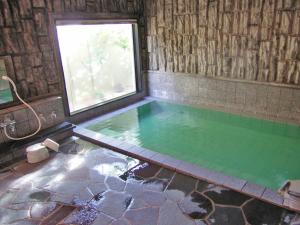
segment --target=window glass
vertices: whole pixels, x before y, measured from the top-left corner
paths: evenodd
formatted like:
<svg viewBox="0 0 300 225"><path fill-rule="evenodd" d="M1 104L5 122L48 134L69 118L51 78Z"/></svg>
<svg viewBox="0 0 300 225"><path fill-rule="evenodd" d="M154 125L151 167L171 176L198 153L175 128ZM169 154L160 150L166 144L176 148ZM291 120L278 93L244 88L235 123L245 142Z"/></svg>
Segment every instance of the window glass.
<svg viewBox="0 0 300 225"><path fill-rule="evenodd" d="M63 69L70 112L72 114L87 108L132 94L136 92L135 58L134 55L133 24L92 24L90 25L57 25L57 32L60 51Z"/></svg>

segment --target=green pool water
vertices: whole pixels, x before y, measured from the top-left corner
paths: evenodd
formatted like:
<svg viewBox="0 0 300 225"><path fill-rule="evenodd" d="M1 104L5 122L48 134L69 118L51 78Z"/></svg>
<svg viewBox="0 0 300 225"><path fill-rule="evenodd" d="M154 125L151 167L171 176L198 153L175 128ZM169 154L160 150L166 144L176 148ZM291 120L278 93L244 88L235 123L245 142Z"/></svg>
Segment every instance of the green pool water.
<svg viewBox="0 0 300 225"><path fill-rule="evenodd" d="M292 179L300 179L300 127L296 126L262 120L199 108L157 101L151 102L108 119L89 126L88 129L134 144L192 163L205 167L209 169L250 181L270 188L276 190L282 185L285 180Z"/></svg>

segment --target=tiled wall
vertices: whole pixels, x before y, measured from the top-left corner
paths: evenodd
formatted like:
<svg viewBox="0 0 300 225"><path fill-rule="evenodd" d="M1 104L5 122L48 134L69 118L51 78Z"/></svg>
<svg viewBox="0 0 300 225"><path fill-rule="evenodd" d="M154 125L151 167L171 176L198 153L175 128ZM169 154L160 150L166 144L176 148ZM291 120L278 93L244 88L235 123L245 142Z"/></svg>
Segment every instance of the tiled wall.
<svg viewBox="0 0 300 225"><path fill-rule="evenodd" d="M0 111L0 123L4 122L5 118L9 118L16 121L15 128L15 132L12 132L9 128L9 134L14 137L19 137L27 135L34 132L37 128L38 124L36 119L32 111L23 105L18 106L5 109ZM65 119L63 108L62 97L51 97L35 102L31 104L38 114L41 119L42 123L42 130L51 127L60 123L64 121ZM2 128L0 128L0 143L10 142L5 136Z"/></svg>
<svg viewBox="0 0 300 225"><path fill-rule="evenodd" d="M150 95L190 104L205 105L239 113L252 115L286 121L299 122L300 118L300 21L300 1L288 0L215 0L148 0L146 4L147 38L148 53L149 87Z"/></svg>
<svg viewBox="0 0 300 225"><path fill-rule="evenodd" d="M174 74L155 72L148 72L149 94L155 97L162 98L182 103L202 106L240 114L246 114L261 118L300 124L300 89L295 89L291 88L254 83L240 82L226 80L206 78L206 77L196 75Z"/></svg>

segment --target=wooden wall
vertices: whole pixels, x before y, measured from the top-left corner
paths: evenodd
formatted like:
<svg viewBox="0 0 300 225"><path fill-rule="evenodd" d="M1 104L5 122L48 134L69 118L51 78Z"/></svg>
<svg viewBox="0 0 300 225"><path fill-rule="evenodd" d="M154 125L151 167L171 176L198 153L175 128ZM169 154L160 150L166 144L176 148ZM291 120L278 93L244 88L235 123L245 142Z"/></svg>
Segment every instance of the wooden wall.
<svg viewBox="0 0 300 225"><path fill-rule="evenodd" d="M149 69L155 71L195 74L204 76L277 83L300 86L300 0L150 0L146 3L147 23L147 36Z"/></svg>

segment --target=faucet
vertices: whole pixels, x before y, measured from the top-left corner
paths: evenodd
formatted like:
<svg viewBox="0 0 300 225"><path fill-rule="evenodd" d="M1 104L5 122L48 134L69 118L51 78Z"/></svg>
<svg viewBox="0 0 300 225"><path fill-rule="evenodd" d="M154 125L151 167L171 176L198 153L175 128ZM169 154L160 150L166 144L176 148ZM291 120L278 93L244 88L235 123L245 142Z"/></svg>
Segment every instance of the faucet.
<svg viewBox="0 0 300 225"><path fill-rule="evenodd" d="M15 127L16 121L14 120L9 119L11 118L5 118L3 122L0 122L0 128L4 128L8 127L14 134L15 131Z"/></svg>

